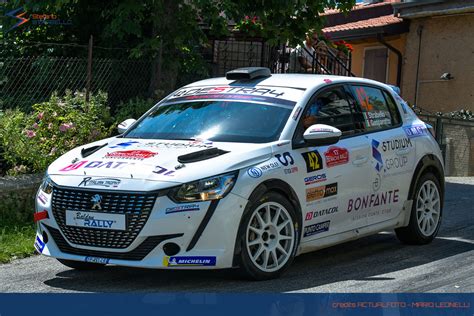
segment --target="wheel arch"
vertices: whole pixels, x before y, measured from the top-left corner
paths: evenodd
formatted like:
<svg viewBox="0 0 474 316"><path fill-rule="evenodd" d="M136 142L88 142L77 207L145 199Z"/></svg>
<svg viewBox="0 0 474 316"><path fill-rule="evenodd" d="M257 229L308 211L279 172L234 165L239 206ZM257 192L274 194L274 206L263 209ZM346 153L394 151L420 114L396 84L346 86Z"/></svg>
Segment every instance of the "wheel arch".
<svg viewBox="0 0 474 316"><path fill-rule="evenodd" d="M439 181L441 188L442 201L443 199L444 201L445 182L443 165L439 159L435 155L431 154L427 154L421 158L416 167L411 181L408 195L409 199L413 199L414 192L417 184L421 176L426 173L429 172L433 173L434 175Z"/></svg>
<svg viewBox="0 0 474 316"><path fill-rule="evenodd" d="M295 209L297 215L298 223L298 227L302 227L302 214L301 205L299 201L298 197L296 193L290 185L284 181L280 179L270 179L261 183L254 189L249 198L239 223L239 227L235 241L233 258L233 262L232 266L239 266L239 255L242 250L239 237L242 235L244 229L246 229L242 227L242 222L245 217L254 203L258 201L265 193L270 192L275 192L287 197L289 201ZM297 238L296 242L299 242L299 238Z"/></svg>

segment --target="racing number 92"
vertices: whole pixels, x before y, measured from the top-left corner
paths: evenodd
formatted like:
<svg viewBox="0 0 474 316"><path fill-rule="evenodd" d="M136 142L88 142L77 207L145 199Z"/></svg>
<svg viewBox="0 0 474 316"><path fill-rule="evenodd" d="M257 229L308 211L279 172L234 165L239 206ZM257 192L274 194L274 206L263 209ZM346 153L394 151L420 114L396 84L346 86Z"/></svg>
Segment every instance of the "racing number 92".
<svg viewBox="0 0 474 316"><path fill-rule="evenodd" d="M309 152L303 153L302 154L302 155L305 161L308 173L316 171L323 169L322 159L321 156L317 150Z"/></svg>

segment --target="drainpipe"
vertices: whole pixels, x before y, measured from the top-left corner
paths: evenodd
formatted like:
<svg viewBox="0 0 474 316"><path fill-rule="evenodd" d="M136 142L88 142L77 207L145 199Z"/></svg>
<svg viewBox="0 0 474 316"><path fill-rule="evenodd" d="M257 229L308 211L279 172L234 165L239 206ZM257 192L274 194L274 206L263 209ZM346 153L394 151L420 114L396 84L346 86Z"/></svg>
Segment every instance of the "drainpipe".
<svg viewBox="0 0 474 316"><path fill-rule="evenodd" d="M379 34L378 34L377 38L379 42L389 49L390 50L397 55L397 61L398 59L397 66L397 71L396 86L400 88L401 82L402 62L402 53L397 49L391 45L384 41L383 35Z"/></svg>
<svg viewBox="0 0 474 316"><path fill-rule="evenodd" d="M416 81L415 92L414 105L417 106L417 101L419 85L419 72L421 53L421 45L422 39L423 25L419 25L418 30L417 28L417 33L419 37L418 54L417 62L416 75Z"/></svg>

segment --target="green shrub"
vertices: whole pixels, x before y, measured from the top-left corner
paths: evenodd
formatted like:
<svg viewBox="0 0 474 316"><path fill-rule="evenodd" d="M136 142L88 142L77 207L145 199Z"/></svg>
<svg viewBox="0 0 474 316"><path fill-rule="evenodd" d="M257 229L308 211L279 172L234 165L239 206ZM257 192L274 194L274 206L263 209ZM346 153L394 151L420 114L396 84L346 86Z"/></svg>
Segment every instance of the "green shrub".
<svg viewBox="0 0 474 316"><path fill-rule="evenodd" d="M84 94L67 92L64 97L60 98L53 94L49 101L33 105L33 113L25 114L18 110L6 111L0 118L0 144L4 150L4 159L14 168L9 170L9 174L14 174L32 172L44 172L48 165L58 157L77 146L107 137L110 133L108 127L112 121L107 103L107 98L105 94L99 93L90 97L90 102L85 102Z"/></svg>
<svg viewBox="0 0 474 316"><path fill-rule="evenodd" d="M131 118L138 119L156 103L151 99L143 99L136 97L138 98L131 99L126 102L121 102L117 107L117 113L115 116L116 125L127 119Z"/></svg>

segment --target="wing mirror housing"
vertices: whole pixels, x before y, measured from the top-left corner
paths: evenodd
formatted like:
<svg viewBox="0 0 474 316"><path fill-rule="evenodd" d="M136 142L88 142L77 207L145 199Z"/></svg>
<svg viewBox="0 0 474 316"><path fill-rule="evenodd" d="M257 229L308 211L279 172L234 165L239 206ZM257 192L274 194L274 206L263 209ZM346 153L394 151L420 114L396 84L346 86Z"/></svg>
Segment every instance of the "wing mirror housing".
<svg viewBox="0 0 474 316"><path fill-rule="evenodd" d="M118 125L118 130L119 134L123 134L124 132L128 130L128 128L136 122L136 120L134 119L128 119L122 122Z"/></svg>
<svg viewBox="0 0 474 316"><path fill-rule="evenodd" d="M312 125L304 132L303 137L306 143L310 145L316 146L320 146L329 145L337 143L342 135L342 133L339 129L332 126L327 125L323 124L316 124Z"/></svg>

